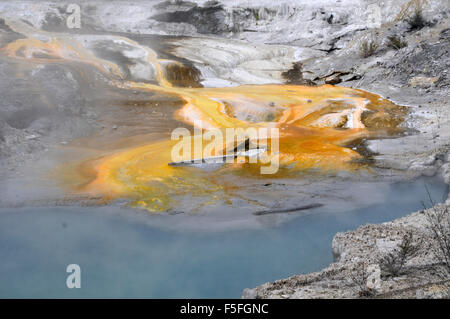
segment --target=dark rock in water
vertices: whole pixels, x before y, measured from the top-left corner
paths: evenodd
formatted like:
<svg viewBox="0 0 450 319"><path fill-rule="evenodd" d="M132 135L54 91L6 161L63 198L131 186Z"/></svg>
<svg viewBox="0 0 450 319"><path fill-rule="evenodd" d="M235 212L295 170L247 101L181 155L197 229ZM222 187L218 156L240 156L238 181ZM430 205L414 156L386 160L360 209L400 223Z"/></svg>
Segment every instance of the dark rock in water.
<svg viewBox="0 0 450 319"><path fill-rule="evenodd" d="M273 214L286 213L295 212L303 210L311 209L321 207L324 205L319 203L315 203L313 204L312 204L296 207L285 209L275 209L273 210L259 211L252 214L258 216Z"/></svg>

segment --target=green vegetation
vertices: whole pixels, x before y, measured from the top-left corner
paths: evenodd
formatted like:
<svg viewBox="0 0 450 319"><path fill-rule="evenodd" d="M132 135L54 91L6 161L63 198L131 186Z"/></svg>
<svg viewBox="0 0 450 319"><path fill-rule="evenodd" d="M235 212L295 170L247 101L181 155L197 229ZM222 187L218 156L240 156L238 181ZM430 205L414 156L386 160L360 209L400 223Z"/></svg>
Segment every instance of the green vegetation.
<svg viewBox="0 0 450 319"><path fill-rule="evenodd" d="M408 43L400 38L401 37L393 36L389 36L388 39L387 46L390 48L397 50L408 46Z"/></svg>
<svg viewBox="0 0 450 319"><path fill-rule="evenodd" d="M375 53L379 46L376 40L371 40L367 39L369 40L365 40L360 44L359 51L361 57L366 58L373 55Z"/></svg>
<svg viewBox="0 0 450 319"><path fill-rule="evenodd" d="M380 266L382 270L391 275L396 276L400 274L409 259L416 256L421 246L421 242L415 245L413 243L413 234L411 230L404 235L400 244L390 252L381 258L380 262Z"/></svg>
<svg viewBox="0 0 450 319"><path fill-rule="evenodd" d="M427 21L425 19L423 15L422 8L418 7L417 7L414 13L407 21L408 22L410 26L410 30L419 30L423 28L423 27L427 25Z"/></svg>

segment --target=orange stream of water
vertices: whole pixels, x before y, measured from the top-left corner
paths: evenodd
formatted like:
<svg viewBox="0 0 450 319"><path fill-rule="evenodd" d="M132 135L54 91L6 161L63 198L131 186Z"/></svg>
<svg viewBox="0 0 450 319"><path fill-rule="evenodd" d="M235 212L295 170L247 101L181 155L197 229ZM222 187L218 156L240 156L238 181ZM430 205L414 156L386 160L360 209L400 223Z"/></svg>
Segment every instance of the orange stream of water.
<svg viewBox="0 0 450 319"><path fill-rule="evenodd" d="M147 52L147 62L152 64L156 72L156 84L127 81L116 64L97 57L70 35L44 33L36 37L37 30L11 23L11 27L28 37L10 43L0 50L9 57L44 63L74 61L91 65L110 77L111 81L116 87L172 94L184 99L185 105L173 116L189 124L201 119L205 128L249 128L274 127L279 128L279 155L281 167L289 167L290 171L317 169L324 171L353 170L362 167L353 160L363 157L346 145L358 139L376 137L397 126L406 110L374 94L355 89L325 85L316 87L287 85L249 85L221 88L192 88L174 87L165 77L162 62L151 49L124 37L112 37L129 45L143 49ZM245 169L249 175L259 176L259 167L263 164L232 164L212 173L207 173L190 168L167 166L171 159L171 150L176 141L166 140L115 152L89 162L93 175L88 183L79 188L79 192L101 196L106 199L131 198L133 205L152 211L170 210L176 197L190 194L205 197L206 202L217 199L226 191L218 176L228 172L241 172ZM271 177L285 176L280 172Z"/></svg>

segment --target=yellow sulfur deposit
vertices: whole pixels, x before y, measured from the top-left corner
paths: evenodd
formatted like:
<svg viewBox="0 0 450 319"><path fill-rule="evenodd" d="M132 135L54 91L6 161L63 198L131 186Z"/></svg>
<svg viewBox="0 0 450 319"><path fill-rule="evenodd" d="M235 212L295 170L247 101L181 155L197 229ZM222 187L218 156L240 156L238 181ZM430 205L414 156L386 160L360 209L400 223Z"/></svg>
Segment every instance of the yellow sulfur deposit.
<svg viewBox="0 0 450 319"><path fill-rule="evenodd" d="M0 50L11 58L47 63L74 61L91 65L107 75L115 87L133 90L144 90L174 95L186 102L173 116L191 126L196 121L202 121L204 129L227 128L272 127L279 128L280 165L286 169L270 177L284 176L286 170L296 171L314 168L324 171L353 170L362 166L354 162L362 156L347 146L358 139L385 136L388 131L396 128L405 114L405 109L374 94L355 89L325 85L316 87L287 85L249 85L221 88L193 88L175 87L164 77L164 64L151 49L124 37L109 36L115 40L146 51L147 63L151 63L156 71L156 84L126 80L119 67L113 63L99 58L68 35L50 35L46 33L38 39L30 27L11 24L10 26L28 37L10 43ZM99 195L106 199L127 198L132 200L133 205L153 211L169 210L177 196L185 194L204 197L206 202L217 199L221 193L226 200L227 190L234 188L219 179L221 175L231 173L244 173L258 178L260 164L230 164L210 172L191 167L171 167L167 165L171 160L171 150L176 141L166 140L114 152L83 164L90 166L90 180L77 190L83 193Z"/></svg>

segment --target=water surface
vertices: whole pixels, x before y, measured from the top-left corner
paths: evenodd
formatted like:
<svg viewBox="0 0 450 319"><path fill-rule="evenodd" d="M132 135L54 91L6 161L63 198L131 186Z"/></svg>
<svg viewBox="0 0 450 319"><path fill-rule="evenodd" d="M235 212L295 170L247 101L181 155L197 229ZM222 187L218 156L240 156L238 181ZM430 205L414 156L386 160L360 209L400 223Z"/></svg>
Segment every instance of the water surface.
<svg viewBox="0 0 450 319"><path fill-rule="evenodd" d="M443 181L425 178L411 182L403 182L394 184L387 188L385 202L368 207L337 214L321 213L319 208L314 214L301 215L294 220L279 227L266 229L213 232L194 232L162 230L144 223L133 214L127 214L126 210L118 214L110 214L119 208L104 207L100 208L68 207L4 209L0 210L0 297L55 297L70 298L74 297L175 298L226 298L240 297L244 288L251 287L295 274L317 271L332 262L331 241L336 232L350 230L366 223L378 223L391 220L421 208L421 200L428 202L424 184L428 186L434 200L441 201L448 191ZM66 266L73 263L80 264L82 276L80 289L67 289L66 284Z"/></svg>

